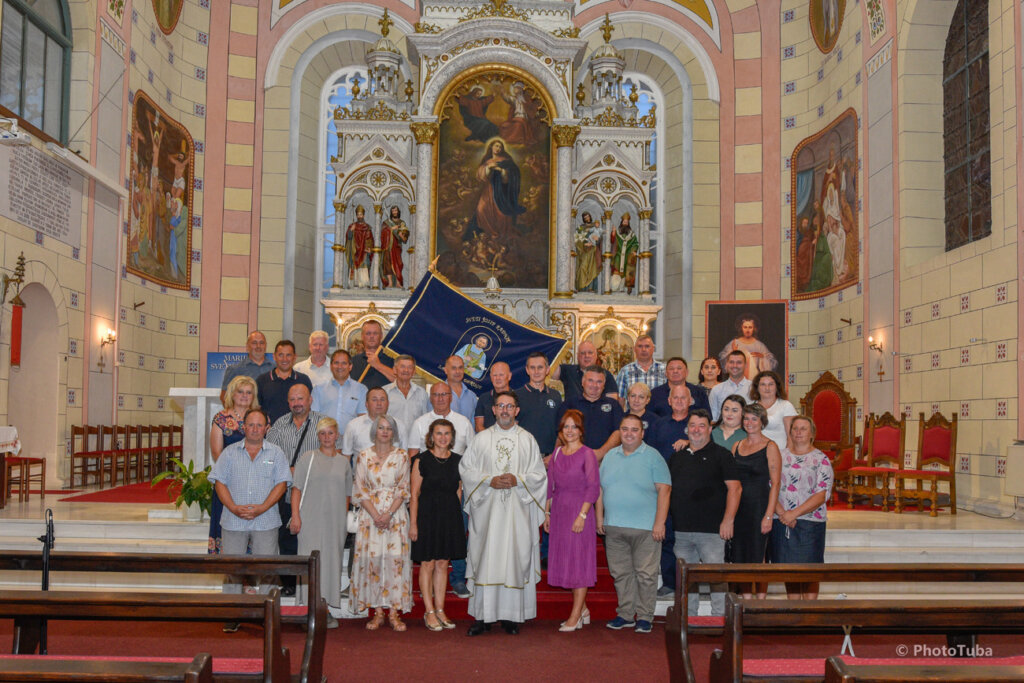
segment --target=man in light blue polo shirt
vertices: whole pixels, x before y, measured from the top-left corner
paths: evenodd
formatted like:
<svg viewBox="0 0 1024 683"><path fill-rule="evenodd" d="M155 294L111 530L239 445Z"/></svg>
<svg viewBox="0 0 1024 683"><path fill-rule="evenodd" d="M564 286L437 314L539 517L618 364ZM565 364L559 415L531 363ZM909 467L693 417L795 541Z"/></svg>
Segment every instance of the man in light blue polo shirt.
<svg viewBox="0 0 1024 683"><path fill-rule="evenodd" d="M365 399L368 388L350 376L352 365L350 353L340 348L331 355L330 366L332 377L331 381L314 387L312 395L312 410L337 420L338 443L339 447L347 425L352 418L365 413Z"/></svg>
<svg viewBox="0 0 1024 683"><path fill-rule="evenodd" d="M250 409L244 417L244 439L225 448L216 462L209 477L224 507L221 519L222 533L222 553L228 555L245 555L247 546L251 542L254 555L278 555L278 528L283 524L276 504L292 483L288 458L280 448L264 439L268 423L267 415L260 409ZM241 593L241 585L236 576L223 586L224 593ZM261 580L261 590L269 592L270 582ZM225 625L225 632L237 631L237 624Z"/></svg>
<svg viewBox="0 0 1024 683"><path fill-rule="evenodd" d="M601 496L597 504L597 531L605 535L605 546L609 570L613 578L618 599L617 617L606 625L615 631L633 626L638 633L649 633L652 629L660 565L661 545L665 535L665 522L668 514L671 490L671 476L664 459L658 451L643 442L643 424L639 417L631 414L624 417L619 427L622 444L608 451L600 465Z"/></svg>

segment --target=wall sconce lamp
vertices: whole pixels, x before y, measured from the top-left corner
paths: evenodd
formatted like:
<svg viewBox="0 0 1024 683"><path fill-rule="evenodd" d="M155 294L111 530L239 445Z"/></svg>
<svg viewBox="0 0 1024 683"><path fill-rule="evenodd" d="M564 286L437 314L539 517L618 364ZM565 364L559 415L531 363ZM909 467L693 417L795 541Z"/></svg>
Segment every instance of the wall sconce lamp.
<svg viewBox="0 0 1024 683"><path fill-rule="evenodd" d="M104 334L100 339L100 353L97 366L102 374L106 365L103 351L105 346L114 344L117 338L117 334L115 330L108 328Z"/></svg>
<svg viewBox="0 0 1024 683"><path fill-rule="evenodd" d="M872 350L876 351L880 354L877 374L879 382L883 381L885 375L884 366L884 359L883 344L881 339L876 340L873 336L868 336L868 348Z"/></svg>

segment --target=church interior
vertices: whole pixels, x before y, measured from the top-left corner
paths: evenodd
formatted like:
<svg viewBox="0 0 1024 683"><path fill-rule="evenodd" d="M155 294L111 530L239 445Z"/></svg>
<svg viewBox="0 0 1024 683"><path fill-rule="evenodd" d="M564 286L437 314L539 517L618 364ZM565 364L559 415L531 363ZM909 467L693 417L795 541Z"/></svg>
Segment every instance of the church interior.
<svg viewBox="0 0 1024 683"><path fill-rule="evenodd" d="M47 496L7 500L0 547L35 548L43 509L54 506L79 550L192 551L205 544L205 524L152 524L151 506L59 503L72 481L76 425L183 425L187 459L208 463L202 425L216 401L225 362L243 357L249 331L262 330L270 344L292 338L302 359L310 332L326 330L332 348L352 348L364 320L391 327L420 278L433 271L504 316L566 337L565 363L583 341L592 341L612 370L629 362L636 337L652 334L658 360L684 356L693 383L702 359L745 337L768 349L795 405L827 374L844 391L843 445L858 448L871 415L905 420L906 436L894 467L915 468L920 423L938 413L955 425L955 450L943 465L954 484L937 517L918 511L842 510L829 519L828 561L1021 562L1024 557L1024 376L1019 338L1024 314L1024 6L1007 0L1 0L0 57L0 412L0 442L18 440L22 457L42 459ZM115 541L89 529L118 520L134 526Z"/></svg>

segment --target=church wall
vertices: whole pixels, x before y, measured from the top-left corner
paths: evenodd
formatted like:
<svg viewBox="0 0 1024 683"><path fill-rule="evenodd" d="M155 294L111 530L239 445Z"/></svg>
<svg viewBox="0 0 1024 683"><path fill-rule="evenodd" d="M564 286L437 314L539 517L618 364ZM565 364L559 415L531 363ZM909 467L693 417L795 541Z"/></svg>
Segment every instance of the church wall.
<svg viewBox="0 0 1024 683"><path fill-rule="evenodd" d="M860 6L851 0L847 4L839 38L830 54L823 54L810 34L807 1L788 0L782 4L779 18L781 34L781 65L782 119L779 123L782 133L780 154L774 161L782 170L781 205L781 259L783 263L781 297L790 299L795 265L792 261L792 244L795 237L792 215L795 198L792 159L794 151L801 142L827 128L852 107L858 118L858 152L862 157L866 145L863 84L863 38ZM862 256L859 260L858 284L821 297L789 302L789 327L788 374L790 401L799 408L799 399L824 370L831 370L858 401L858 410L863 412L865 400L865 378L870 379L864 351L866 336L863 285L867 270ZM864 196L867 173L860 168L857 179L860 196ZM862 209L858 214L863 247L867 218Z"/></svg>
<svg viewBox="0 0 1024 683"><path fill-rule="evenodd" d="M899 282L900 364L900 408L916 421L918 413L939 410L947 416L958 414L959 494L967 498L1013 507L1013 498L1003 494L1006 449L1019 434L1019 317L1018 206L1020 187L1017 152L1019 145L1019 57L1015 50L1014 3L995 0L989 3L990 127L992 195L992 235L949 252L927 246L943 243L942 194L931 200L939 207L937 219L923 208L925 195L912 183L899 194L910 205L904 208L900 253L909 255L901 264ZM942 118L929 111L928 90L941 92L941 63L945 34L920 4L900 4L900 82L907 92L901 93L898 129L901 137L900 154L942 188L941 160L933 171L935 145L942 149ZM916 450L916 430L907 441L907 449ZM939 49L934 49L937 34Z"/></svg>

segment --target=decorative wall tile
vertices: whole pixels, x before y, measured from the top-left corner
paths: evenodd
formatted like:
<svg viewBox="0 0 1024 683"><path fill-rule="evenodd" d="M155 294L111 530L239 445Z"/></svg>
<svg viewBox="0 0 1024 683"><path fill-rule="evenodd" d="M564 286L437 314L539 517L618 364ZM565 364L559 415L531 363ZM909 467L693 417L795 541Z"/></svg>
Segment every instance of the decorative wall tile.
<svg viewBox="0 0 1024 683"><path fill-rule="evenodd" d="M124 351L119 349L117 355L118 359L118 363L120 364L124 364L126 360L126 356Z"/></svg>
<svg viewBox="0 0 1024 683"><path fill-rule="evenodd" d="M197 249L193 249L191 253L191 259L193 263L201 263L201 251Z"/></svg>
<svg viewBox="0 0 1024 683"><path fill-rule="evenodd" d="M140 368L144 368L145 366L145 356L141 354L138 357L138 367Z"/></svg>
<svg viewBox="0 0 1024 683"><path fill-rule="evenodd" d="M819 297L817 301L818 303L818 310L824 310L826 301L824 297Z"/></svg>
<svg viewBox="0 0 1024 683"><path fill-rule="evenodd" d="M197 299L201 298L200 297L200 292L199 287L191 287L190 290L190 298Z"/></svg>
<svg viewBox="0 0 1024 683"><path fill-rule="evenodd" d="M835 51L836 62L838 63L842 62L843 58L843 51L841 48Z"/></svg>
<svg viewBox="0 0 1024 683"><path fill-rule="evenodd" d="M931 369L936 369L940 368L941 362L941 355L937 352L933 352L931 355Z"/></svg>
<svg viewBox="0 0 1024 683"><path fill-rule="evenodd" d="M926 415L926 418L936 413L940 412L940 404L938 403L932 403L931 406L931 411L930 415Z"/></svg>
<svg viewBox="0 0 1024 683"><path fill-rule="evenodd" d="M789 22L794 20L795 14L794 10L787 10L784 12L783 21L785 22Z"/></svg>
<svg viewBox="0 0 1024 683"><path fill-rule="evenodd" d="M70 292L70 305L74 308L78 308L79 304L79 299L78 292Z"/></svg>
<svg viewBox="0 0 1024 683"><path fill-rule="evenodd" d="M970 474L970 461L969 456L965 455L960 455L959 460L958 473L966 474Z"/></svg>
<svg viewBox="0 0 1024 683"><path fill-rule="evenodd" d="M170 89L166 89L165 97L166 101L170 103L172 100L172 93Z"/></svg>
<svg viewBox="0 0 1024 683"><path fill-rule="evenodd" d="M165 286L161 286L160 288L160 292L161 294L165 294L167 293L167 289Z"/></svg>
<svg viewBox="0 0 1024 683"><path fill-rule="evenodd" d="M199 364L197 360L188 360L188 373L193 374L198 374L199 370Z"/></svg>
<svg viewBox="0 0 1024 683"><path fill-rule="evenodd" d="M791 116L784 119L784 128L787 130L791 129L795 127L795 117Z"/></svg>
<svg viewBox="0 0 1024 683"><path fill-rule="evenodd" d="M125 397L122 395L118 395L117 400L117 405L119 409L123 409L125 406Z"/></svg>
<svg viewBox="0 0 1024 683"><path fill-rule="evenodd" d="M206 69L199 67L195 67L195 77L197 80L204 81L206 80Z"/></svg>
<svg viewBox="0 0 1024 683"><path fill-rule="evenodd" d="M67 389L67 405L75 405L76 401L76 391L73 389Z"/></svg>
<svg viewBox="0 0 1024 683"><path fill-rule="evenodd" d="M908 372L908 373L912 371L912 359L909 355L903 358L904 364L904 372Z"/></svg>
<svg viewBox="0 0 1024 683"><path fill-rule="evenodd" d="M863 332L863 328L862 324L858 323L856 327L856 337L858 338L862 337Z"/></svg>
<svg viewBox="0 0 1024 683"><path fill-rule="evenodd" d="M817 75L817 81L821 82L824 78L824 70L823 68L818 70Z"/></svg>
<svg viewBox="0 0 1024 683"><path fill-rule="evenodd" d="M1001 477L1006 477L1006 457L997 457L996 462L996 476Z"/></svg>
<svg viewBox="0 0 1024 683"><path fill-rule="evenodd" d="M35 236L35 244L42 246L44 243L44 235L41 231L36 231Z"/></svg>
<svg viewBox="0 0 1024 683"><path fill-rule="evenodd" d="M961 348L960 357L960 364L965 365L970 364L970 347Z"/></svg>
<svg viewBox="0 0 1024 683"><path fill-rule="evenodd" d="M202 215L195 215L192 219L193 228L202 228Z"/></svg>
<svg viewBox="0 0 1024 683"><path fill-rule="evenodd" d="M199 5L201 8L205 9L209 9L210 7L210 0L200 0Z"/></svg>
<svg viewBox="0 0 1024 683"><path fill-rule="evenodd" d="M76 339L69 339L69 354L73 356L77 354L78 347L78 343Z"/></svg>
<svg viewBox="0 0 1024 683"><path fill-rule="evenodd" d="M1001 361L1006 360L1007 352L1006 342L1000 342L996 344L996 360Z"/></svg>
<svg viewBox="0 0 1024 683"><path fill-rule="evenodd" d="M784 84L784 94L788 95L794 93L796 89L796 85L794 81L789 81Z"/></svg>
<svg viewBox="0 0 1024 683"><path fill-rule="evenodd" d="M996 406L996 418L1003 418L1007 417L1008 410L1007 409L1007 400L998 400Z"/></svg>
<svg viewBox="0 0 1024 683"><path fill-rule="evenodd" d="M825 346L825 335L822 334L817 336L817 346L820 348Z"/></svg>
<svg viewBox="0 0 1024 683"><path fill-rule="evenodd" d="M795 53L795 46L785 46L783 52L783 58L785 59L792 58Z"/></svg>
<svg viewBox="0 0 1024 683"><path fill-rule="evenodd" d="M133 9L132 12L132 22L137 24L138 20L138 14L137 10Z"/></svg>
<svg viewBox="0 0 1024 683"><path fill-rule="evenodd" d="M843 91L841 87L837 89L836 98L837 102L841 102L843 98Z"/></svg>
<svg viewBox="0 0 1024 683"><path fill-rule="evenodd" d="M855 34L855 44L860 44L862 40L862 35L861 31L857 31Z"/></svg>
<svg viewBox="0 0 1024 683"><path fill-rule="evenodd" d="M150 35L150 42L155 45L156 43L156 32L153 30L151 30Z"/></svg>
<svg viewBox="0 0 1024 683"><path fill-rule="evenodd" d="M796 310L796 302L792 300L788 301L787 306L789 312L795 312Z"/></svg>
<svg viewBox="0 0 1024 683"><path fill-rule="evenodd" d="M126 322L127 318L127 310L125 307L121 307L119 311L119 318L120 322Z"/></svg>
<svg viewBox="0 0 1024 683"><path fill-rule="evenodd" d="M194 151L199 154L204 153L204 145L203 141L197 140L194 143Z"/></svg>
<svg viewBox="0 0 1024 683"><path fill-rule="evenodd" d="M143 409L144 405L144 400L142 396L138 396L137 399L136 403L137 405L137 409Z"/></svg>
<svg viewBox="0 0 1024 683"><path fill-rule="evenodd" d="M912 451L907 450L909 451L905 451L904 458L904 469L912 469L914 466L914 459Z"/></svg>
<svg viewBox="0 0 1024 683"><path fill-rule="evenodd" d="M146 326L146 318L145 314L140 313L139 316L139 323L138 321L139 326L144 327Z"/></svg>
<svg viewBox="0 0 1024 683"><path fill-rule="evenodd" d="M163 372L166 368L166 363L165 359L161 358L162 359L158 359L158 370Z"/></svg>
<svg viewBox="0 0 1024 683"><path fill-rule="evenodd" d="M785 277L791 277L792 273L791 272L791 265L786 263L785 267L785 271L784 273Z"/></svg>
<svg viewBox="0 0 1024 683"><path fill-rule="evenodd" d="M856 85L860 85L862 81L862 74L859 70L855 75L855 83Z"/></svg>
<svg viewBox="0 0 1024 683"><path fill-rule="evenodd" d="M72 258L76 260L80 260L80 248L76 246L72 248Z"/></svg>
<svg viewBox="0 0 1024 683"><path fill-rule="evenodd" d="M837 342L842 342L844 337L842 329L838 329L836 333L837 335Z"/></svg>
<svg viewBox="0 0 1024 683"><path fill-rule="evenodd" d="M912 309L908 309L904 311L904 325L912 325Z"/></svg>
<svg viewBox="0 0 1024 683"><path fill-rule="evenodd" d="M150 84L153 84L155 76L153 71L150 69L147 74L147 79Z"/></svg>
<svg viewBox="0 0 1024 683"><path fill-rule="evenodd" d="M838 367L837 372L837 378L841 381L843 381L843 369Z"/></svg>
<svg viewBox="0 0 1024 683"><path fill-rule="evenodd" d="M203 191L203 182L202 178L193 178L193 184L194 190L199 191Z"/></svg>
<svg viewBox="0 0 1024 683"><path fill-rule="evenodd" d="M789 373L788 376L788 384L792 385L796 383L796 377L795 373Z"/></svg>
<svg viewBox="0 0 1024 683"><path fill-rule="evenodd" d="M904 417L907 421L908 420L912 419L913 410L911 404L906 404L903 411Z"/></svg>
<svg viewBox="0 0 1024 683"><path fill-rule="evenodd" d="M858 422L859 422L864 419L864 415L863 408L862 406L858 405L856 410L857 418Z"/></svg>
<svg viewBox="0 0 1024 683"><path fill-rule="evenodd" d="M996 303L1004 303L1007 299L1007 288L1005 284L997 286L996 291Z"/></svg>
<svg viewBox="0 0 1024 683"><path fill-rule="evenodd" d="M931 318L935 319L940 317L941 313L940 302L933 302L931 308Z"/></svg>
<svg viewBox="0 0 1024 683"><path fill-rule="evenodd" d="M856 368L856 375L857 379L862 379L863 375L863 366L861 365L857 365Z"/></svg>
<svg viewBox="0 0 1024 683"><path fill-rule="evenodd" d="M962 401L960 404L960 410L959 414L961 419L965 419L970 417L970 402L966 401Z"/></svg>
<svg viewBox="0 0 1024 683"><path fill-rule="evenodd" d="M792 350L797 348L797 342L796 337L792 336L791 335L788 339L787 344L788 342L788 348Z"/></svg>
<svg viewBox="0 0 1024 683"><path fill-rule="evenodd" d="M205 117L206 108L205 105L200 104L195 102L194 107L194 115L201 117Z"/></svg>
<svg viewBox="0 0 1024 683"><path fill-rule="evenodd" d="M199 31L201 32L197 32L197 42L202 45L208 45L209 37L207 33Z"/></svg>
<svg viewBox="0 0 1024 683"><path fill-rule="evenodd" d="M970 294L962 294L960 298L960 313L968 312L970 309Z"/></svg>
<svg viewBox="0 0 1024 683"><path fill-rule="evenodd" d="M160 332L166 332L167 328L166 321L160 318L158 327Z"/></svg>
<svg viewBox="0 0 1024 683"><path fill-rule="evenodd" d="M198 328L198 324L192 323L187 324L187 334L190 336L198 336L199 331Z"/></svg>
<svg viewBox="0 0 1024 683"><path fill-rule="evenodd" d="M857 284L857 295L862 295L863 291L863 284L859 281ZM858 202L858 214L862 214L862 208L859 199ZM863 251L861 247L861 254Z"/></svg>
<svg viewBox="0 0 1024 683"><path fill-rule="evenodd" d="M817 108L817 116L820 118L824 116L824 112L825 110L824 105L819 105Z"/></svg>

